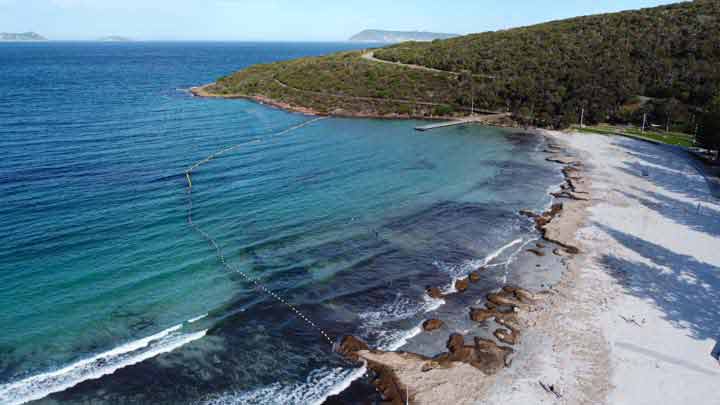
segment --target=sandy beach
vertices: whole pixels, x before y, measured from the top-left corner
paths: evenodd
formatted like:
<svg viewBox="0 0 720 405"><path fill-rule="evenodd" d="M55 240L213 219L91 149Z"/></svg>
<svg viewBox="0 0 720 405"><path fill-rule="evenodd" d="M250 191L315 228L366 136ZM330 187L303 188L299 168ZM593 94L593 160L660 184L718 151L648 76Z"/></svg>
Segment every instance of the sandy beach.
<svg viewBox="0 0 720 405"><path fill-rule="evenodd" d="M645 404L670 403L720 403L720 394L715 388L720 369L718 361L710 356L720 334L716 308L720 302L720 201L713 199L704 177L691 157L680 149L622 138L593 135L555 135L581 154L588 168L587 174L592 185L592 201L585 223L575 237L585 253L569 261L570 275L559 288L558 300L548 317L527 333L524 346L528 348L519 358L514 368L505 372L509 384L496 384L488 397L488 403ZM549 398L537 381L545 381L557 387L563 398Z"/></svg>
<svg viewBox="0 0 720 405"><path fill-rule="evenodd" d="M386 353L355 347L348 350L378 373L377 385L393 403L447 404L595 404L720 403L720 395L714 387L720 372L720 363L712 357L720 332L717 310L720 298L720 201L713 198L700 165L684 150L625 138L543 131L550 140L552 155L548 159L565 165L567 185L555 194L564 206L542 228L547 243L558 243L565 251L556 250L566 268L560 281L548 289L532 291L529 302L516 294L505 294L515 314L509 315L489 303L475 313L482 322L493 321L513 334L512 339L496 331L494 341L479 340L469 334L448 342L448 352L432 358L405 353Z"/></svg>

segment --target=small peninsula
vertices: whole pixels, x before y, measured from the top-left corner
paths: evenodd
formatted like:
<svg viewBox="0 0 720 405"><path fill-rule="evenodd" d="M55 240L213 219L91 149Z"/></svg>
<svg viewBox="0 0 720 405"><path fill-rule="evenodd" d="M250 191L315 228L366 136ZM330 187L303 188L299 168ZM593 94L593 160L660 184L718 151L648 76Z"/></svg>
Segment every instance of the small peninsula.
<svg viewBox="0 0 720 405"><path fill-rule="evenodd" d="M46 41L46 38L34 32L16 33L8 33L2 32L0 35L0 41Z"/></svg>
<svg viewBox="0 0 720 405"><path fill-rule="evenodd" d="M694 111L706 109L714 97L715 89L707 83L720 83L720 57L715 39L720 37L720 1L694 1L645 9L581 17L507 30L475 34L430 42L407 42L369 51L353 51L254 66L219 79L215 83L194 90L195 94L229 98L245 97L291 110L328 115L400 118L468 115L472 108L490 112L510 112L519 124L551 128L562 128L579 123L582 116L586 124L605 122L642 122L645 113L651 119L665 121L669 111L675 126L692 133Z"/></svg>
<svg viewBox="0 0 720 405"><path fill-rule="evenodd" d="M458 34L439 33L420 31L393 31L369 29L370 30L365 30L353 36L349 39L350 41L365 42L388 43L396 43L410 41L426 42L441 39L447 39L459 36Z"/></svg>

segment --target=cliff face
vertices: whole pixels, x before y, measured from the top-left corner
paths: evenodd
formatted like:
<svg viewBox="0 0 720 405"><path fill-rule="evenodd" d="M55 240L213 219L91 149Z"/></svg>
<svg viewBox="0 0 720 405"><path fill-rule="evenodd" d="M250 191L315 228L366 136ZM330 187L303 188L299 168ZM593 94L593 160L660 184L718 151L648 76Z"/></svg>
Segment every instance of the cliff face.
<svg viewBox="0 0 720 405"><path fill-rule="evenodd" d="M48 39L36 33L32 32L28 32L24 33L0 33L0 41L43 41Z"/></svg>
<svg viewBox="0 0 720 405"><path fill-rule="evenodd" d="M413 31L397 31L375 30L365 30L350 38L350 41L373 42L390 43L394 43L410 41L416 41L423 42L432 41L438 39L447 39L459 36L454 34Z"/></svg>

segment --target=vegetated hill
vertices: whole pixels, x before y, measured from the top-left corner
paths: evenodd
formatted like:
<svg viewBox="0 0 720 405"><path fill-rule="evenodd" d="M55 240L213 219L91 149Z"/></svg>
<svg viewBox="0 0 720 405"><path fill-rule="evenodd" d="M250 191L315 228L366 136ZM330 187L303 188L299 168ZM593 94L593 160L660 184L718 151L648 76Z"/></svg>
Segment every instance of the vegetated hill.
<svg viewBox="0 0 720 405"><path fill-rule="evenodd" d="M385 43L392 43L410 41L432 41L438 39L447 39L457 37L457 34L438 33L419 31L398 31L376 30L365 30L353 36L348 40L353 41L376 42Z"/></svg>
<svg viewBox="0 0 720 405"><path fill-rule="evenodd" d="M48 40L37 33L31 32L27 32L25 33L0 33L0 41L43 41Z"/></svg>
<svg viewBox="0 0 720 405"><path fill-rule="evenodd" d="M309 107L328 113L394 114L419 115L445 113L467 109L474 97L475 105L485 109L512 111L522 120L538 125L559 127L578 122L581 109L585 109L586 122L637 120L637 115L648 112L651 119L664 123L669 115L674 126L694 126L695 113L710 102L720 83L720 1L706 0L640 10L576 18L509 30L471 35L429 43L405 43L374 51L376 58L433 68L438 70L421 70L362 58L359 51L253 67L221 80L209 90L218 93L272 98L294 106ZM354 96L374 98L359 102Z"/></svg>

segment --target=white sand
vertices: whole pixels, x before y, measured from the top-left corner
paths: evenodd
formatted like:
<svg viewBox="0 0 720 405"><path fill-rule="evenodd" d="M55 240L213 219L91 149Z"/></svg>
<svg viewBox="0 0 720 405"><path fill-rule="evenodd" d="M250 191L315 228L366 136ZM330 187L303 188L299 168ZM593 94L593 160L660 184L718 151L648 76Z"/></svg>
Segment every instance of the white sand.
<svg viewBox="0 0 720 405"><path fill-rule="evenodd" d="M704 179L684 153L670 148L618 137L561 134L556 138L582 152L582 160L589 163L593 202L586 225L578 233L578 240L586 254L575 257L569 264L572 270L555 296L555 309L527 331L514 366L501 373L484 403L511 404L720 404L720 363L710 356L720 336L720 201L712 199ZM547 393L540 386L539 381L555 385L562 398Z"/></svg>

